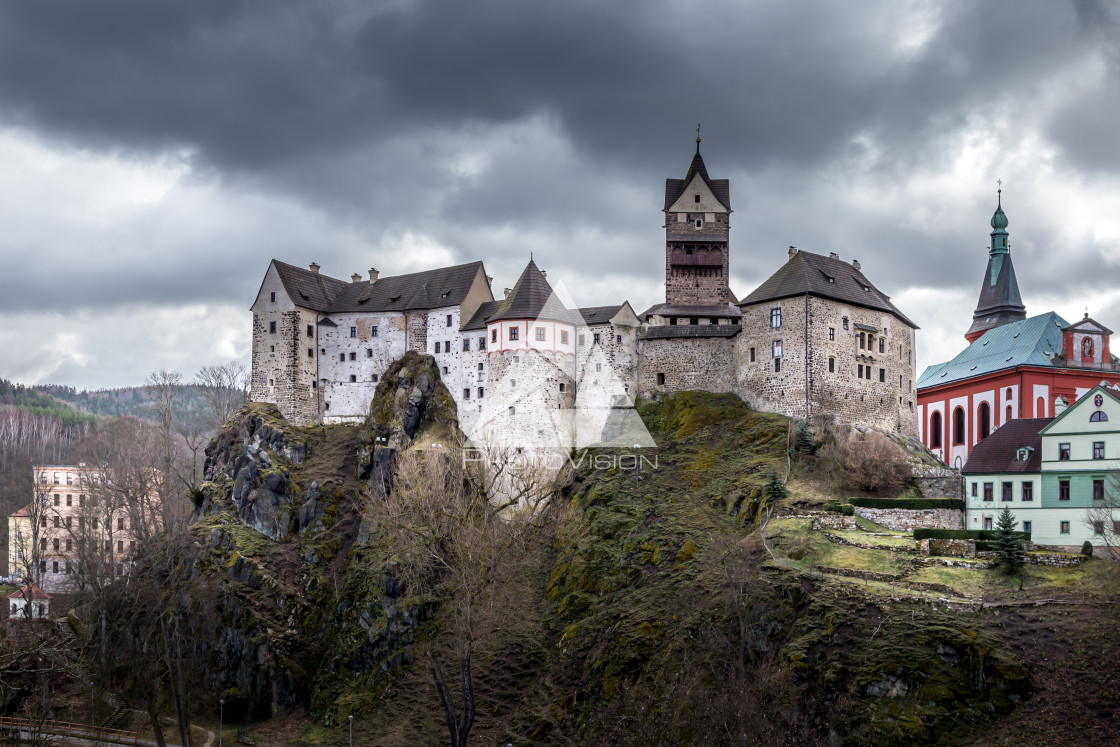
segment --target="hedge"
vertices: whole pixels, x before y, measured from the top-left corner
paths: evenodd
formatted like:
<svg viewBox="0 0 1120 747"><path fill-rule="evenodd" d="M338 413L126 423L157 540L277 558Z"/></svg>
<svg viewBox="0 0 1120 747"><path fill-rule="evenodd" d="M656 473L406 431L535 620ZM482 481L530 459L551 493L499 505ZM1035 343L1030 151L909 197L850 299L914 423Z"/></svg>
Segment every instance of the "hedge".
<svg viewBox="0 0 1120 747"><path fill-rule="evenodd" d="M999 533L995 530L965 530L918 528L913 531L914 540L933 539L987 540L992 541L997 539ZM1012 533L1025 541L1030 541L1030 532L1019 532Z"/></svg>
<svg viewBox="0 0 1120 747"><path fill-rule="evenodd" d="M849 499L850 503L855 506L867 508L921 510L919 509L936 509L965 510L964 500L945 498L876 498L854 497Z"/></svg>

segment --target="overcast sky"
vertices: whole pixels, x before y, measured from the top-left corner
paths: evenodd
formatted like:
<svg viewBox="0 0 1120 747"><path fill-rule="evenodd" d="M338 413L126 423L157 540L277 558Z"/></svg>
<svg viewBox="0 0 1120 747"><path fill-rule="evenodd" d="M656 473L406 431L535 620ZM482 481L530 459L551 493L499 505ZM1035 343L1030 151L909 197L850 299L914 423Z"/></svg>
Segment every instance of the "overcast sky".
<svg viewBox="0 0 1120 747"><path fill-rule="evenodd" d="M270 3L223 0L4 3L0 19L0 377L89 388L138 384L157 367L184 370L249 355L250 305L271 257L302 265L314 260L336 278L378 267L384 275L482 259L498 293L514 281L531 254L585 306L629 300L638 311L663 299L663 179L684 177L699 122L710 176L732 180L731 289L741 298L783 264L788 246L860 260L866 275L917 323L920 367L952 356L963 346L984 271L997 179L1002 179L1013 256L1028 314L1055 310L1071 321L1085 312L1120 331L1120 19L1107 3L1008 0L1004 2L623 2L427 1Z"/></svg>

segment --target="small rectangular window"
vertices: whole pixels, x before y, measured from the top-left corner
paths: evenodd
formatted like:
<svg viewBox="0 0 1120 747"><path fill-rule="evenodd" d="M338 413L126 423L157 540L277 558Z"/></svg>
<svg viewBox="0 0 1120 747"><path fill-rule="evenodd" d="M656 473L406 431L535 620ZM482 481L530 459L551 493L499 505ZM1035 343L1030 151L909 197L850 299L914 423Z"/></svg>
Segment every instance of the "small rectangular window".
<svg viewBox="0 0 1120 747"><path fill-rule="evenodd" d="M307 357L309 358L313 358L314 356L313 348L308 348L307 351Z"/></svg>
<svg viewBox="0 0 1120 747"><path fill-rule="evenodd" d="M993 521L992 517L984 517L983 521L984 529L987 530L993 530Z"/></svg>
<svg viewBox="0 0 1120 747"><path fill-rule="evenodd" d="M314 330L313 325L307 325L306 332L306 336L309 338L313 338L314 334Z"/></svg>
<svg viewBox="0 0 1120 747"><path fill-rule="evenodd" d="M881 354L885 353L885 338L880 337L878 342L879 344L879 353Z"/></svg>
<svg viewBox="0 0 1120 747"><path fill-rule="evenodd" d="M1104 501L1104 479L1093 479L1093 501Z"/></svg>
<svg viewBox="0 0 1120 747"><path fill-rule="evenodd" d="M349 377L349 381L352 383L356 383L357 379L356 378L356 374L351 374Z"/></svg>
<svg viewBox="0 0 1120 747"><path fill-rule="evenodd" d="M351 326L350 329L350 337L352 338L356 338L357 336L357 327L355 326Z"/></svg>
<svg viewBox="0 0 1120 747"><path fill-rule="evenodd" d="M656 377L657 383L660 386L665 384L665 373L657 373Z"/></svg>
<svg viewBox="0 0 1120 747"><path fill-rule="evenodd" d="M1022 531L1029 534L1032 529L1032 521L1022 521Z"/></svg>
<svg viewBox="0 0 1120 747"><path fill-rule="evenodd" d="M1059 481L1059 501L1070 501L1070 479L1063 479Z"/></svg>
<svg viewBox="0 0 1120 747"><path fill-rule="evenodd" d="M545 341L546 337L546 332L545 328L541 327L535 327L535 333L536 341Z"/></svg>
<svg viewBox="0 0 1120 747"><path fill-rule="evenodd" d="M477 395L480 399L484 397L484 388L482 387L478 387L477 390Z"/></svg>
<svg viewBox="0 0 1120 747"><path fill-rule="evenodd" d="M563 382L558 383L559 392L561 392L561 393L565 392L566 386L567 385Z"/></svg>
<svg viewBox="0 0 1120 747"><path fill-rule="evenodd" d="M699 194L695 194L694 197L694 203L699 203L700 201L700 196Z"/></svg>
<svg viewBox="0 0 1120 747"><path fill-rule="evenodd" d="M773 357L778 358L782 356L782 340L772 340L772 353Z"/></svg>
<svg viewBox="0 0 1120 747"><path fill-rule="evenodd" d="M345 362L345 353L341 353L340 352L339 357L340 362Z"/></svg>
<svg viewBox="0 0 1120 747"><path fill-rule="evenodd" d="M600 363L596 363L596 372L601 372L602 368L602 364Z"/></svg>
<svg viewBox="0 0 1120 747"><path fill-rule="evenodd" d="M513 341L517 341L519 338L519 327L511 327L509 330L509 340Z"/></svg>
<svg viewBox="0 0 1120 747"><path fill-rule="evenodd" d="M271 291L270 296L270 301L274 303L276 300L276 293Z"/></svg>
<svg viewBox="0 0 1120 747"><path fill-rule="evenodd" d="M1021 486L1021 500L1025 502L1033 502L1033 481L1024 481Z"/></svg>
<svg viewBox="0 0 1120 747"><path fill-rule="evenodd" d="M356 352L349 352L349 357L351 361L356 361Z"/></svg>
<svg viewBox="0 0 1120 747"><path fill-rule="evenodd" d="M861 363L860 365L859 363L857 373L857 378L863 378L863 371L864 367Z"/></svg>
<svg viewBox="0 0 1120 747"><path fill-rule="evenodd" d="M450 328L452 325L452 314L447 314L446 317L446 327Z"/></svg>
<svg viewBox="0 0 1120 747"><path fill-rule="evenodd" d="M1103 441L1099 442L1093 442L1093 459L1097 460L1101 460L1105 458L1105 445Z"/></svg>
<svg viewBox="0 0 1120 747"><path fill-rule="evenodd" d="M561 340L561 344L567 345L569 342L569 332L565 330L560 331Z"/></svg>
<svg viewBox="0 0 1120 747"><path fill-rule="evenodd" d="M470 338L463 338L462 343L462 349L465 353L470 351Z"/></svg>
<svg viewBox="0 0 1120 747"><path fill-rule="evenodd" d="M470 398L471 391L469 387L465 387L463 390L463 399L465 400L469 400Z"/></svg>
<svg viewBox="0 0 1120 747"><path fill-rule="evenodd" d="M975 498L978 494L978 483L974 481L971 484L971 496Z"/></svg>
<svg viewBox="0 0 1120 747"><path fill-rule="evenodd" d="M1104 531L1104 522L1098 520L1093 522L1093 531L1094 535L1103 535Z"/></svg>
<svg viewBox="0 0 1120 747"><path fill-rule="evenodd" d="M379 374L374 373L373 375L372 373L371 380L374 382L378 382L379 378Z"/></svg>
<svg viewBox="0 0 1120 747"><path fill-rule="evenodd" d="M1060 521L1060 534L1070 534L1070 521Z"/></svg>
<svg viewBox="0 0 1120 747"><path fill-rule="evenodd" d="M441 352L441 342L437 341L434 344L434 350L435 354L440 354Z"/></svg>
<svg viewBox="0 0 1120 747"><path fill-rule="evenodd" d="M831 327L828 330L828 337L829 341L835 341L835 328Z"/></svg>
<svg viewBox="0 0 1120 747"><path fill-rule="evenodd" d="M984 482L983 485L983 500L986 502L990 502L994 500L994 484L991 482Z"/></svg>
<svg viewBox="0 0 1120 747"><path fill-rule="evenodd" d="M277 330L277 325L275 321L270 321L269 324L269 330L270 334L275 334Z"/></svg>
<svg viewBox="0 0 1120 747"><path fill-rule="evenodd" d="M1009 502L1013 500L1013 483L1005 481L1006 482L1002 482L1001 491L1001 500L1005 502Z"/></svg>
<svg viewBox="0 0 1120 747"><path fill-rule="evenodd" d="M379 336L378 333L378 327L377 325L373 325L372 327L371 325L371 337L375 338Z"/></svg>
<svg viewBox="0 0 1120 747"><path fill-rule="evenodd" d="M770 324L771 328L779 328L781 325L781 310L780 306L775 308L771 309Z"/></svg>
<svg viewBox="0 0 1120 747"><path fill-rule="evenodd" d="M755 348L751 347L749 350L749 359L751 363L755 362L756 358Z"/></svg>
<svg viewBox="0 0 1120 747"><path fill-rule="evenodd" d="M372 358L373 356L373 350L371 349L367 349L367 358Z"/></svg>
<svg viewBox="0 0 1120 747"><path fill-rule="evenodd" d="M828 370L831 374L835 372L835 359L831 357L828 360Z"/></svg>
<svg viewBox="0 0 1120 747"><path fill-rule="evenodd" d="M777 373L781 371L781 358L776 357L772 360L774 360L774 371Z"/></svg>
<svg viewBox="0 0 1120 747"><path fill-rule="evenodd" d="M622 336L620 335L616 335L616 344L621 344L622 342Z"/></svg>
<svg viewBox="0 0 1120 747"><path fill-rule="evenodd" d="M1059 461L1070 461L1070 443L1059 443Z"/></svg>
<svg viewBox="0 0 1120 747"><path fill-rule="evenodd" d="M491 333L491 342L497 343L498 331L499 330L495 329L494 329Z"/></svg>
<svg viewBox="0 0 1120 747"><path fill-rule="evenodd" d="M594 333L593 336L593 344L600 344L600 337L601 339L600 333Z"/></svg>
<svg viewBox="0 0 1120 747"><path fill-rule="evenodd" d="M486 337L481 335L478 339L479 344L478 348L481 352L486 350Z"/></svg>
<svg viewBox="0 0 1120 747"><path fill-rule="evenodd" d="M885 382L885 369L881 368L879 370L879 381L881 382Z"/></svg>

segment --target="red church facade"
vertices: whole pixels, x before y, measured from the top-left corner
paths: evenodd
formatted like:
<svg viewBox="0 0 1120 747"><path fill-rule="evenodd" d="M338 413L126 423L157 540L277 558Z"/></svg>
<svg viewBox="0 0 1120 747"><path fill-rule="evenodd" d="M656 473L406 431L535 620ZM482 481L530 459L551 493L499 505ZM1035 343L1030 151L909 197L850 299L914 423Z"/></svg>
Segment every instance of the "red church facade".
<svg viewBox="0 0 1120 747"><path fill-rule="evenodd" d="M1006 217L1000 205L992 219L992 243L972 326L965 334L970 345L950 361L928 367L917 382L918 435L922 443L951 467L963 467L972 448L993 431L1013 419L1053 417L1099 383L1120 384L1120 362L1110 354L1110 330L1087 316L1071 325L1053 311L1027 319L1011 260Z"/></svg>

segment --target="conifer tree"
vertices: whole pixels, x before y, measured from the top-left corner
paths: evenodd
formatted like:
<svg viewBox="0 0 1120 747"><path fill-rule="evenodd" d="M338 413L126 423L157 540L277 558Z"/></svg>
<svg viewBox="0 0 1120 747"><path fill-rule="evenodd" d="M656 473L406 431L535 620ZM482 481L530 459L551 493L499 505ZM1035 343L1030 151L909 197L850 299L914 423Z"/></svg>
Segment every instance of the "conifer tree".
<svg viewBox="0 0 1120 747"><path fill-rule="evenodd" d="M997 520L996 533L997 560L1007 574L1011 574L1025 566L1026 562L1026 555L1022 540L1015 532L1016 522L1008 507L1005 505Z"/></svg>
<svg viewBox="0 0 1120 747"><path fill-rule="evenodd" d="M772 469L769 474L763 490L766 505L770 505L787 496L788 492L778 472Z"/></svg>
<svg viewBox="0 0 1120 747"><path fill-rule="evenodd" d="M799 420L797 430L795 442L795 449L797 453L808 455L814 453L816 447L809 424L807 420Z"/></svg>

